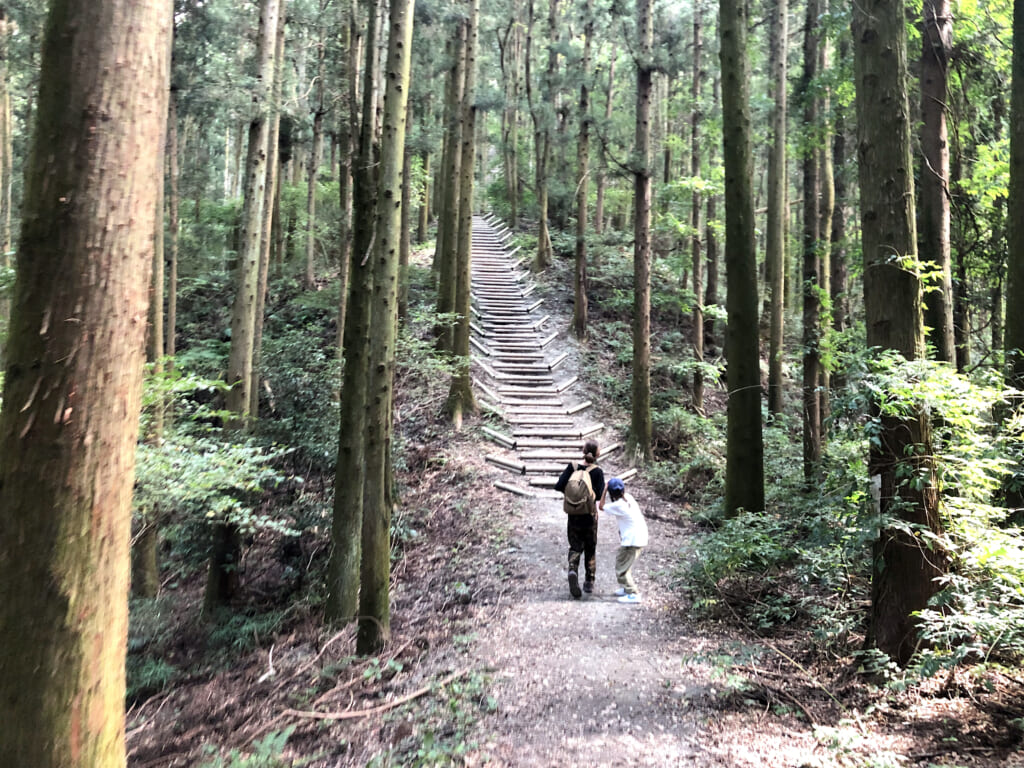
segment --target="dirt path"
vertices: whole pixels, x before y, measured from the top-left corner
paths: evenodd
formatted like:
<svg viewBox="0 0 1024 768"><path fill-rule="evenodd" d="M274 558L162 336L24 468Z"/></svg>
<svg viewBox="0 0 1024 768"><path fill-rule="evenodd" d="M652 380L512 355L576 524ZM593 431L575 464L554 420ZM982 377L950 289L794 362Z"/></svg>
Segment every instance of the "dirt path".
<svg viewBox="0 0 1024 768"><path fill-rule="evenodd" d="M687 611L672 584L689 539L677 513L646 493L640 477L628 486L647 513L651 541L634 570L643 598L642 605L622 605L615 598L614 556L619 542L614 517L600 520L597 577L595 593L577 600L570 597L566 577L566 521L559 502L550 491L538 491L537 498L507 496L512 546L502 555L506 599L489 624L479 628L474 651L478 664L493 673L497 713L480 721L475 738L486 765L529 766L579 765L736 766L781 765L780 756L787 756L786 764L797 765L813 746L808 737L786 732L783 738L736 739L725 736L725 715L710 708L716 692L703 657L713 657L724 639L698 635L687 621ZM562 379L583 375L570 400L594 402L594 407L573 417L573 429L584 429L591 423L612 421L596 393L587 393L586 369L590 355L568 332L567 302L557 294L547 296L542 312L555 315L545 332L557 331L548 357L559 355L566 361L558 376ZM624 465L621 452L603 461L607 478ZM598 438L604 447L622 439L606 428ZM496 291L508 269L494 277L486 290ZM501 257L487 256L491 270L501 270ZM493 234L479 222L481 239L491 243ZM509 290L518 291L519 282L508 280ZM514 450L504 458L517 460ZM504 481L500 468L494 479Z"/></svg>
<svg viewBox="0 0 1024 768"><path fill-rule="evenodd" d="M587 765L727 766L804 765L816 746L806 728L792 730L776 721L746 724L736 723L737 714L714 710L715 685L702 658L713 655L726 638L695 634L670 583L688 538L678 525L649 518L651 542L634 570L645 601L640 606L620 605L611 594L616 588L613 564L618 534L611 520L603 520L599 531L597 584L594 594L575 601L569 594L565 577L565 517L557 500L533 499L516 502L510 519L515 541L506 563L510 588L506 604L489 626L480 628L475 651L481 666L492 670L498 712L481 721L476 739L489 765L522 766ZM638 488L631 488L645 508L652 502Z"/></svg>

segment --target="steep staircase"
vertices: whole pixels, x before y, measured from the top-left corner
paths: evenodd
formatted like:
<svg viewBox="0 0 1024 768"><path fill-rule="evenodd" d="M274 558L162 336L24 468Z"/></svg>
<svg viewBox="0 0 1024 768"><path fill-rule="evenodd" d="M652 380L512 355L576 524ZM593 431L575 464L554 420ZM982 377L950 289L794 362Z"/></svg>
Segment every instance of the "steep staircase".
<svg viewBox="0 0 1024 768"><path fill-rule="evenodd" d="M523 266L528 256L515 257L519 249L508 250L505 244L513 234L493 217L474 217L472 239L472 278L471 333L473 382L480 404L503 419L506 426L502 431L483 426L483 431L499 448L486 456L487 462L502 470L504 479L495 482L496 487L519 495L537 497L558 496L551 490L568 461L581 460L583 442L594 437L601 445L601 464L609 472L627 480L636 470L616 474L606 460L623 452L620 444L604 445L605 425L587 418L592 402L575 400L568 394L579 377L562 368L570 355L555 343L559 335L550 325L550 316L542 312L543 300L532 297L535 287Z"/></svg>

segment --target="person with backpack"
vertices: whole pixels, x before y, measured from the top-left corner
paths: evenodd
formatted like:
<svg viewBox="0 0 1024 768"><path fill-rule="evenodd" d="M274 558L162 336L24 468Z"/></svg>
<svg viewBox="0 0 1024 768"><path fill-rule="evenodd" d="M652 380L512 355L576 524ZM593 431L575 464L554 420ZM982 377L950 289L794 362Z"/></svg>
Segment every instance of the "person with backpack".
<svg viewBox="0 0 1024 768"><path fill-rule="evenodd" d="M615 561L615 568L618 582L621 586L615 595L620 603L641 603L641 598L632 575L632 568L643 549L648 543L648 528L639 506L632 495L625 492L624 482L619 477L612 477L607 483L607 495L601 498L600 512L613 515L618 521L620 544ZM607 498L612 501L606 503Z"/></svg>
<svg viewBox="0 0 1024 768"><path fill-rule="evenodd" d="M579 582L579 569L581 557L584 561L585 577L582 590L590 594L593 590L596 572L597 514L597 500L604 494L605 482L603 471L597 464L599 449L597 441L590 440L583 447L584 463L570 462L561 474L555 486L556 491L563 493L563 509L567 514L568 564L568 582L571 595L578 600L582 595Z"/></svg>

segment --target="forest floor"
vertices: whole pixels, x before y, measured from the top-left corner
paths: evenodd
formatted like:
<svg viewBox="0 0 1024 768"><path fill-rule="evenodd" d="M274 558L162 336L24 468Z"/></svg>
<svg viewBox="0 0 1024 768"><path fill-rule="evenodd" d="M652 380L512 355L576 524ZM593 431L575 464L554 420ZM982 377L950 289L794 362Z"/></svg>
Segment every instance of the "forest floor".
<svg viewBox="0 0 1024 768"><path fill-rule="evenodd" d="M805 626L760 636L732 613L711 621L694 613L679 579L682 567L698 559L699 529L686 508L657 496L641 474L628 485L647 515L651 542L634 569L643 604L621 605L612 597L617 530L605 519L599 528L597 589L577 601L570 596L565 577L565 517L554 498L522 498L493 489L502 473L483 459L493 449L473 423L454 434L431 415L412 429L416 408L399 402L399 425L406 430L402 504L394 521L400 551L393 568L392 642L376 659L355 656L354 629L325 629L315 608L299 599L274 541L257 539L247 557L246 600L285 612L274 630L239 629L240 641L253 631L253 646L186 678L132 706L128 720L129 765L134 768L308 766L688 766L884 768L898 766L1024 767L1019 747L1024 683L1011 677L976 679L965 671L901 693L873 686L855 673L852 659L810 657ZM182 618L167 660L180 664L208 653L210 634L195 619L202 586L199 577L168 602ZM580 345L563 331L556 343L573 353L565 375L580 374L581 398L595 397L594 419L621 429L627 415L610 413L588 389L587 371L608 351ZM307 571L323 570L325 555L323 535L301 541ZM548 292L553 329L568 328L567 290Z"/></svg>

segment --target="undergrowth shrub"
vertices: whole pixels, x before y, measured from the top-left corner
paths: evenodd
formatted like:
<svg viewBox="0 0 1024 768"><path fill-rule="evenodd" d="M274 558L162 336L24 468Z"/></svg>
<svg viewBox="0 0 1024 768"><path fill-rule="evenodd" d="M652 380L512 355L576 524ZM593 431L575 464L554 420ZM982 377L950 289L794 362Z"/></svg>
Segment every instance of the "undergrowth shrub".
<svg viewBox="0 0 1024 768"><path fill-rule="evenodd" d="M695 501L701 506L710 505L710 500L721 494L723 478L725 442L724 437L724 413L703 418L685 406L678 405L652 411L653 444L656 461L649 474L649 478L659 493L671 499Z"/></svg>
<svg viewBox="0 0 1024 768"><path fill-rule="evenodd" d="M297 459L311 469L323 472L330 471L336 458L339 420L338 395L341 379L341 369L336 340L336 321L339 283L335 282L328 290L298 292L297 286L286 280L278 283L280 293L290 290L297 292L290 296L286 295L268 309L260 368L260 418L256 425L258 434L272 441L286 442L298 451Z"/></svg>
<svg viewBox="0 0 1024 768"><path fill-rule="evenodd" d="M894 354L870 352L845 360L846 387L833 393L831 430L820 467L820 481L808 485L804 479L797 426L782 419L765 431L766 511L746 511L727 519L708 517L711 529L697 546L700 556L684 574L698 609L719 613L726 605L742 620L763 631L793 620L813 623L815 646L849 652L863 634L870 583L872 547L882 526L902 525L898 518L880 519L871 494L866 462L870 440L877 439L879 414L906 415L923 411L933 424L932 451L944 530L937 536L919 530L921 541L946 553L952 564L929 608L920 613L922 645L913 665L913 674L928 674L967 661L1019 662L1024 656L1024 555L1019 530L1006 526L1006 510L999 504L1015 469L1021 433L997 376L991 372L973 381L945 366L926 361L906 362ZM908 474L903 482L921 482L920 477Z"/></svg>

